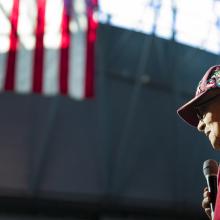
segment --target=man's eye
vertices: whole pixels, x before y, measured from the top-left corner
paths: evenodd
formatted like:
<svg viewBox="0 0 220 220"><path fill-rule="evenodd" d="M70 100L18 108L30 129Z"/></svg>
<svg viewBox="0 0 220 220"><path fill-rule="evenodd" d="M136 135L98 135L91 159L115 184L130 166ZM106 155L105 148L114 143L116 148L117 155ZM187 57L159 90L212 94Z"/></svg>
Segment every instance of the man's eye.
<svg viewBox="0 0 220 220"><path fill-rule="evenodd" d="M204 112L200 112L202 111L197 109L197 116L199 120L203 120L205 116L205 113Z"/></svg>
<svg viewBox="0 0 220 220"><path fill-rule="evenodd" d="M195 109L197 114L197 118L200 120L203 120L205 117L205 113L204 109L199 108L201 107L196 107Z"/></svg>

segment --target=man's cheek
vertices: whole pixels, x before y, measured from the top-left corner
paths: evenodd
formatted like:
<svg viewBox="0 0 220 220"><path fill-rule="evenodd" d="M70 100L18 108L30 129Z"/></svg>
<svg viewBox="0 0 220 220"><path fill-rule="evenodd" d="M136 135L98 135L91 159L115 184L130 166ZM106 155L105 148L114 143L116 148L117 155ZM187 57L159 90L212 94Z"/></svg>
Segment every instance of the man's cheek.
<svg viewBox="0 0 220 220"><path fill-rule="evenodd" d="M215 124L214 122L212 129L213 129L213 133L214 133L216 137L220 138L220 123L216 122Z"/></svg>
<svg viewBox="0 0 220 220"><path fill-rule="evenodd" d="M213 141L212 145L214 146L214 149L219 151L220 149L220 138L215 138Z"/></svg>

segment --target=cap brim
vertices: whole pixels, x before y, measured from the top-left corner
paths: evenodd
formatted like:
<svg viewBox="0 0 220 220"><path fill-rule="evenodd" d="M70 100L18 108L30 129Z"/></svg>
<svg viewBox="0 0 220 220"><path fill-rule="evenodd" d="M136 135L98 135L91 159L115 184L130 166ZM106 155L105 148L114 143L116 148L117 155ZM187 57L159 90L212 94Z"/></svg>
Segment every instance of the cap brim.
<svg viewBox="0 0 220 220"><path fill-rule="evenodd" d="M218 88L214 89L211 89L195 97L191 100L185 104L177 110L178 115L186 122L190 125L196 127L198 127L197 126L199 122L198 115L197 117L197 112L195 107L201 103L204 102L214 96L218 94L220 94L220 89Z"/></svg>

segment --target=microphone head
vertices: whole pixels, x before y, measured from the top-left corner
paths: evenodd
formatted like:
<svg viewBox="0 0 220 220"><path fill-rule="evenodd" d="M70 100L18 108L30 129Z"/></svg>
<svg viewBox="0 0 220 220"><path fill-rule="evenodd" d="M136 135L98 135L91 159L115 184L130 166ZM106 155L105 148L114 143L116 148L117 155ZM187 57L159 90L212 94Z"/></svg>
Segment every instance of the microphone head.
<svg viewBox="0 0 220 220"><path fill-rule="evenodd" d="M204 161L203 166L203 172L205 176L217 176L218 170L218 164L215 160L211 159L207 159L209 160Z"/></svg>

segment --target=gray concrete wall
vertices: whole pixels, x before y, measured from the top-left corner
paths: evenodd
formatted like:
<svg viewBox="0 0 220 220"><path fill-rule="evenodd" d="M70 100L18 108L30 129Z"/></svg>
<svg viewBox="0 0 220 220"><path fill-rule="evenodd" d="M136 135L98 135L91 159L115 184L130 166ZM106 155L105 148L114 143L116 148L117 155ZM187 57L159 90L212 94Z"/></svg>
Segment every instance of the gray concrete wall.
<svg viewBox="0 0 220 220"><path fill-rule="evenodd" d="M194 129L187 126L177 117L176 112L177 107L191 97L199 79L208 67L219 62L219 58L208 53L172 42L153 38L142 34L100 25L97 46L97 64L96 95L94 99L80 102L64 97L47 98L33 95L0 94L0 107L0 195L29 194L33 192L40 195L47 195L73 200L96 201L103 196L113 196L121 199L114 200L125 205L127 201L136 204L141 204L147 207L166 207L183 212L190 210L200 213L201 195L205 182L202 172L202 164L205 159L211 158L218 159L218 155L214 153L207 140Z"/></svg>

